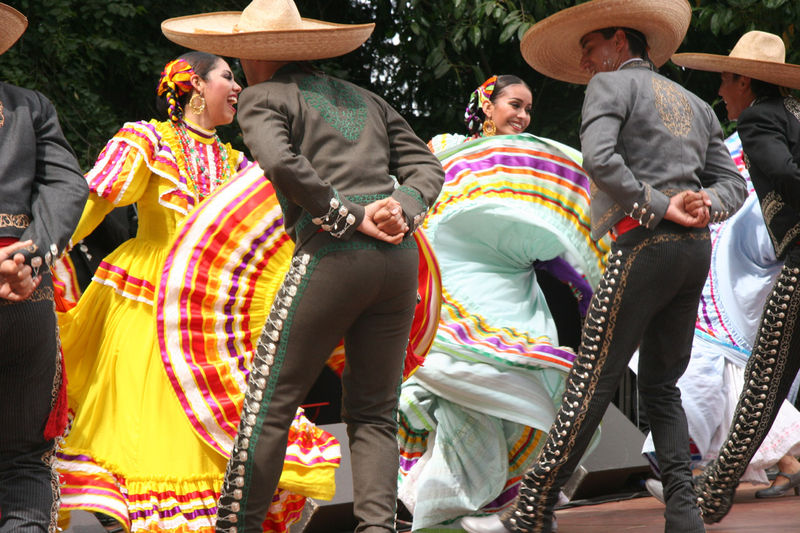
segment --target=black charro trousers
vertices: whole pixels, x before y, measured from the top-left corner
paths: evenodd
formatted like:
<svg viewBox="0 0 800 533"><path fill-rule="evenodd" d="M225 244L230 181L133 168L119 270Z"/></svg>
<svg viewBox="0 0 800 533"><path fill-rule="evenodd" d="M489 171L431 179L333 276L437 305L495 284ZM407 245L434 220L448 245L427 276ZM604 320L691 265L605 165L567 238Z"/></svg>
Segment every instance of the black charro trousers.
<svg viewBox="0 0 800 533"><path fill-rule="evenodd" d="M532 468L525 474L517 500L500 518L509 530L524 532L549 532L559 491L578 465L637 347L639 351L638 383L654 439L657 459L662 471L666 502L666 532L671 533L697 533L705 531L695 500L691 479L688 427L676 383L688 365L699 298L709 269L711 249L708 228L686 228L663 220L653 231L640 227L624 233L611 247L603 277L595 291L584 325L579 353L568 376L562 403L544 446Z"/></svg>
<svg viewBox="0 0 800 533"><path fill-rule="evenodd" d="M696 484L700 507L705 523L719 522L729 511L733 503L733 495L741 477L772 426L800 368L800 261L800 246L794 245L788 251L782 268L764 305L754 348L744 370L744 383L727 436L715 460L708 464Z"/></svg>
<svg viewBox="0 0 800 533"><path fill-rule="evenodd" d="M282 471L289 428L296 410L309 391L335 346L345 338L346 363L343 375L342 418L347 427L352 464L355 517L358 521L357 532L382 533L395 531L397 471L399 463L396 412L406 347L416 305L418 254L413 236L409 236L399 245L388 245L357 233L350 241L342 242L325 233L318 233L295 251L292 266L276 296L267 324L264 328L248 384L242 418L220 498L217 530L228 533L259 532Z"/></svg>
<svg viewBox="0 0 800 533"><path fill-rule="evenodd" d="M0 533L39 533L55 531L59 498L58 477L54 467L54 441L44 439L44 431L60 381L56 319L54 308L52 282L49 275L44 275L41 284L27 300L17 303L0 299Z"/></svg>

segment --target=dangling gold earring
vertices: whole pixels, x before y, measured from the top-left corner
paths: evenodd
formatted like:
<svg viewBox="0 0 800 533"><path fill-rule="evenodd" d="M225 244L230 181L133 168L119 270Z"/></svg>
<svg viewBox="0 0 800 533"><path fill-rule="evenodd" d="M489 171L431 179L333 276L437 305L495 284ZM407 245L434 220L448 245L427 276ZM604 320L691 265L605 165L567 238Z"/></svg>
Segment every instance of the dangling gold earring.
<svg viewBox="0 0 800 533"><path fill-rule="evenodd" d="M487 118L483 123L482 129L484 136L492 136L496 134L496 126L491 118Z"/></svg>
<svg viewBox="0 0 800 533"><path fill-rule="evenodd" d="M190 98L189 105L193 112L198 115L202 114L206 107L206 102L203 96L197 93L196 93Z"/></svg>

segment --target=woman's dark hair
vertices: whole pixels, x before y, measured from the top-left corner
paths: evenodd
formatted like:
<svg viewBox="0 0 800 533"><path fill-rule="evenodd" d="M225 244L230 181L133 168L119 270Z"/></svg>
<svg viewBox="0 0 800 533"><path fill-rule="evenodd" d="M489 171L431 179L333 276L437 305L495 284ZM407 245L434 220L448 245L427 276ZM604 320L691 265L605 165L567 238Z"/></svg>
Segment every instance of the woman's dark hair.
<svg viewBox="0 0 800 533"><path fill-rule="evenodd" d="M641 32L634 29L623 27L613 27L609 28L605 28L597 31L607 40L614 36L617 30L622 30L626 36L630 53L634 56L645 60L650 61L647 51L647 41L645 35Z"/></svg>
<svg viewBox="0 0 800 533"><path fill-rule="evenodd" d="M483 122L486 118L481 105L479 97L470 100L468 107L468 112L469 118L464 119L470 136L478 134L482 131ZM494 88L489 98L491 102L495 102L498 97L504 92L507 87L520 84L531 90L528 84L519 77L515 75L506 74L504 75L498 75Z"/></svg>
<svg viewBox="0 0 800 533"><path fill-rule="evenodd" d="M220 58L213 54L197 51L191 51L182 55L177 59L182 59L192 66L192 70L201 78L205 80ZM165 119L169 119L169 98L175 97L182 112L190 97L190 93L173 96L170 90L164 93L156 96L156 108L160 118Z"/></svg>

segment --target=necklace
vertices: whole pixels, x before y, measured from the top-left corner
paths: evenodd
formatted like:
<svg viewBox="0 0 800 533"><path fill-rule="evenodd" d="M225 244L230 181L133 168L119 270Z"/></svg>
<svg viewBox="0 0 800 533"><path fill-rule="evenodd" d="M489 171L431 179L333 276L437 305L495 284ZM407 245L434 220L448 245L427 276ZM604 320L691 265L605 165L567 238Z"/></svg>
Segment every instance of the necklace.
<svg viewBox="0 0 800 533"><path fill-rule="evenodd" d="M196 195L201 201L233 175L229 160L227 150L215 134L212 143L217 149L213 151L215 172L213 178L210 169L206 166L202 157L195 147L196 141L191 140L185 123L172 124L177 134L185 164Z"/></svg>

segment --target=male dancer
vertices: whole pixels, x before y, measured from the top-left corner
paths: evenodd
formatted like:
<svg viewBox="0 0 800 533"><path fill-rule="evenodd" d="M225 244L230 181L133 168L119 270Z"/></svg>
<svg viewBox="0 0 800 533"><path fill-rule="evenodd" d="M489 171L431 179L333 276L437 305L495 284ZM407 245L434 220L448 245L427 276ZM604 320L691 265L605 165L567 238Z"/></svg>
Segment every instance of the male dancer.
<svg viewBox="0 0 800 533"><path fill-rule="evenodd" d="M345 338L346 364L343 375L343 419L347 426L352 461L356 531L365 533L394 532L398 465L396 409L405 353L416 301L418 255L413 234L437 196L445 179L440 163L397 112L375 94L295 61L335 57L358 47L370 34L374 25L330 25L302 20L292 0L256 0L226 23L211 17L206 28L203 14L186 24L187 16L162 24L166 37L188 47L240 58L250 86L240 96L238 117L246 144L275 187L284 213L286 230L296 243L292 266L274 302L252 369L239 429L219 503L217 530L228 532L258 532L280 477L290 421L337 343Z"/></svg>
<svg viewBox="0 0 800 533"><path fill-rule="evenodd" d="M739 480L770 429L800 367L800 341L798 315L800 311L800 291L796 291L800 267L800 168L800 101L785 94L781 87L800 88L800 66L785 63L785 46L780 36L760 31L751 31L742 36L728 56L694 53L675 54L673 61L681 66L721 73L720 95L724 99L730 120L736 119L746 163L776 255L784 263L765 304L755 345L746 366L744 383L728 434L715 460L709 463L696 485L701 512L706 523L719 522L730 510ZM789 486L800 487L800 473L785 475Z"/></svg>
<svg viewBox="0 0 800 533"><path fill-rule="evenodd" d="M522 53L528 63L544 74L565 81L588 84L582 112L581 145L585 168L594 185L591 206L593 237L600 237L610 230L617 236L584 324L581 346L568 380L562 404L546 442L533 467L525 474L517 501L499 517L463 518L462 525L469 533L550 532L559 490L577 467L634 351L639 347L639 386L654 438L657 458L662 470L667 505L665 531L672 533L699 533L705 531L692 488L688 428L676 383L689 362L697 306L710 262L709 221L723 220L740 207L746 196L745 181L738 172L724 144L719 123L710 107L696 96L655 72L679 46L689 25L691 10L687 0L595 0L562 11L536 24L522 39Z"/></svg>
<svg viewBox="0 0 800 533"><path fill-rule="evenodd" d="M59 499L58 476L53 466L55 442L66 426L66 402L57 334L53 287L48 267L65 248L81 214L89 191L74 154L63 136L53 105L38 92L0 82L0 532L55 532ZM0 54L9 49L25 30L28 21L20 12L0 3Z"/></svg>

